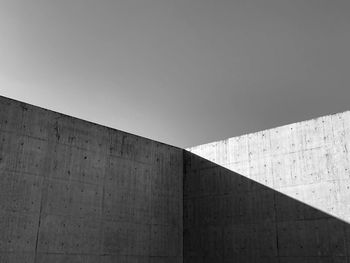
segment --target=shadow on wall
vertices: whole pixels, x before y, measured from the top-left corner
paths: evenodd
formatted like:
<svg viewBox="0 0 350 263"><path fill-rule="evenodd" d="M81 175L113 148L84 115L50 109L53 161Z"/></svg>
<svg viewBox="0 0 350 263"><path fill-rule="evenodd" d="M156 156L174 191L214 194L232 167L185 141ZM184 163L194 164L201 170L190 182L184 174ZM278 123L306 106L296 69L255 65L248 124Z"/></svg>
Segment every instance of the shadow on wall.
<svg viewBox="0 0 350 263"><path fill-rule="evenodd" d="M350 262L350 225L345 222L263 185L189 152L184 152L184 263L204 262L273 263L328 263L332 262L341 263Z"/></svg>

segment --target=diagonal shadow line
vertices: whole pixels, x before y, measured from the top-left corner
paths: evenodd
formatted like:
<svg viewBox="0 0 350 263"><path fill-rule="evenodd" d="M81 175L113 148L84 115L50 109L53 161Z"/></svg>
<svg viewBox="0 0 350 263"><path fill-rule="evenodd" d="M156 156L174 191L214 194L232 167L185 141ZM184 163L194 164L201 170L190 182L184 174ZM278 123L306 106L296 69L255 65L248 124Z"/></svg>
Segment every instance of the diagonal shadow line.
<svg viewBox="0 0 350 263"><path fill-rule="evenodd" d="M342 220L257 182L192 153L184 151L184 158L184 263L210 262L267 263L314 263L318 262L325 263L335 262L340 263L350 262L349 256L350 246L350 225Z"/></svg>

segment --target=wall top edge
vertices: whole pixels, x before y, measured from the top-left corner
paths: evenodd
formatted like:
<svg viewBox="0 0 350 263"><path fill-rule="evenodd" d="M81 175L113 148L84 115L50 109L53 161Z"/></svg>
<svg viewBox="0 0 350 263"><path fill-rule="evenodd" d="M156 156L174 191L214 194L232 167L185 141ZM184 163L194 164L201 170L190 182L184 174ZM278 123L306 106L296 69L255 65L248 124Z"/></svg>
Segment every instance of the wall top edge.
<svg viewBox="0 0 350 263"><path fill-rule="evenodd" d="M35 105L25 102L21 101L11 98L0 95L0 100L8 101L14 103L20 104L20 105L32 107L45 111L54 113L66 118L74 119L76 120L85 122L91 125L102 127L111 130L118 132L120 132L133 136L155 142L163 145L181 150L183 150L183 148L175 146L165 143L158 141L145 137L121 130L115 128L100 124L87 120L69 115L52 110L48 109Z"/></svg>
<svg viewBox="0 0 350 263"><path fill-rule="evenodd" d="M350 116L350 110L346 110L346 111L335 113L313 118L306 120L287 124L275 127L249 133L231 137L202 144L189 147L185 148L186 151L192 151L199 147L205 146L209 146L215 144L223 142L237 138L237 139L242 137L249 136L261 133L274 131L279 129L288 128L294 125L306 125L307 123L316 122L320 120L321 119L325 119L334 117L342 115L349 114Z"/></svg>

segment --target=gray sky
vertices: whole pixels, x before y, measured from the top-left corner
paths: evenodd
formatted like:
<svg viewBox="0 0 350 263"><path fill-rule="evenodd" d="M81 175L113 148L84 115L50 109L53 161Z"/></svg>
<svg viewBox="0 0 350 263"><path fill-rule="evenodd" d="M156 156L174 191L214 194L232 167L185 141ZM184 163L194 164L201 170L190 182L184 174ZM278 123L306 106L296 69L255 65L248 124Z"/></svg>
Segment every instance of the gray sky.
<svg viewBox="0 0 350 263"><path fill-rule="evenodd" d="M350 0L340 0L178 0L54 0L0 0L0 94L6 96L129 132L182 147L191 146L350 109Z"/></svg>

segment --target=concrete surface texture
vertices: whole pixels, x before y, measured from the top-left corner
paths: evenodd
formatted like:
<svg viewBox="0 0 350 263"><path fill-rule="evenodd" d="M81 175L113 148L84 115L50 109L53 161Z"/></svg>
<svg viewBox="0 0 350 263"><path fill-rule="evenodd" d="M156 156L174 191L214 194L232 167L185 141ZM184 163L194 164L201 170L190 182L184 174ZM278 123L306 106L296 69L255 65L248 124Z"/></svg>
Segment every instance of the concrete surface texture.
<svg viewBox="0 0 350 263"><path fill-rule="evenodd" d="M169 263L235 262L244 263L350 263L350 167L348 150L350 146L350 112L342 113L194 147L187 151L137 136L77 119L20 102L0 97L0 263L7 263Z"/></svg>
<svg viewBox="0 0 350 263"><path fill-rule="evenodd" d="M323 262L350 262L350 167L348 150L350 146L350 111L311 120L194 147L188 150L200 156L188 154L185 160L184 187L184 262Z"/></svg>
<svg viewBox="0 0 350 263"><path fill-rule="evenodd" d="M101 126L2 97L0 97L0 263L45 263L82 262L86 263L133 262L141 263L182 262L182 221L183 187L182 183L183 167L183 150L137 136Z"/></svg>

